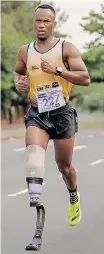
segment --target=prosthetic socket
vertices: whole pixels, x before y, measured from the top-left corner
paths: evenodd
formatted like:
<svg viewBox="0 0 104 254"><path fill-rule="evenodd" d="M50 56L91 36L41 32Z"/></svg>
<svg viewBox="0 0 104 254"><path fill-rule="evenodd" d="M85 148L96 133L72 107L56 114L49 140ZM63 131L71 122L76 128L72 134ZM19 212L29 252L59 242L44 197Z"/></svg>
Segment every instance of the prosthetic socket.
<svg viewBox="0 0 104 254"><path fill-rule="evenodd" d="M41 146L37 145L28 145L26 150L27 156L26 174L26 179L28 187L28 192L30 196L30 204L32 207L32 203L38 203L40 196L42 192L42 187L45 170L44 164L45 162L45 151Z"/></svg>

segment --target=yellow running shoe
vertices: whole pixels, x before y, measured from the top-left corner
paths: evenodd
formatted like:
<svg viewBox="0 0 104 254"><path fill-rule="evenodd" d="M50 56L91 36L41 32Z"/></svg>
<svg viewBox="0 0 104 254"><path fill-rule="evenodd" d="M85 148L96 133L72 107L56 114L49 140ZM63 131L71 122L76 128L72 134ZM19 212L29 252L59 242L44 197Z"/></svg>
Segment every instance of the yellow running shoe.
<svg viewBox="0 0 104 254"><path fill-rule="evenodd" d="M78 199L77 203L73 204L70 203L68 211L68 224L72 226L74 226L78 224L80 222L81 218L81 214L80 201L80 194L78 191L77 196L78 194Z"/></svg>

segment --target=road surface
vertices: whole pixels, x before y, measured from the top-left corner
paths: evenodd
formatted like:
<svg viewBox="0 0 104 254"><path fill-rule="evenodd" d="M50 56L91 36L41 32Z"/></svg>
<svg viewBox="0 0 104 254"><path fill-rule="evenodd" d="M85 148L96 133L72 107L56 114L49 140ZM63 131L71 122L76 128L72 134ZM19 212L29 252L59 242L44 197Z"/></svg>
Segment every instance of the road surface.
<svg viewBox="0 0 104 254"><path fill-rule="evenodd" d="M54 149L52 141L50 141L46 154L46 171L41 199L44 202L46 210L46 219L45 223L42 249L37 253L48 254L104 254L104 130L92 130L90 131L79 131L76 136L73 160L73 164L77 171L78 181L78 185L81 195L82 219L80 224L75 227L68 226L67 221L67 215L69 195L54 160ZM25 246L30 243L34 233L36 217L36 212L35 208L29 208L29 197L27 191L27 186L25 180L25 164L26 160L24 139L11 139L2 141L2 165L1 169L2 185L2 193L1 191L2 199L2 247L1 254L26 254Z"/></svg>

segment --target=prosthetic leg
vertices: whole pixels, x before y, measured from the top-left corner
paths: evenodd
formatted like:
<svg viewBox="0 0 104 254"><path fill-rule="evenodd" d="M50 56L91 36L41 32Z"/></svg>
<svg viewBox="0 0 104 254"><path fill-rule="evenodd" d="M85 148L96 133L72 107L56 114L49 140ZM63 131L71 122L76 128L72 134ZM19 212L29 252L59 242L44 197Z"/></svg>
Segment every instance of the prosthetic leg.
<svg viewBox="0 0 104 254"><path fill-rule="evenodd" d="M32 242L27 246L26 246L25 250L29 251L33 250L31 251L37 251L41 249L42 241L42 235L44 226L45 216L45 209L42 203L34 202L31 203L30 201L30 207L36 207L37 211L37 215L36 228L35 233L33 237Z"/></svg>
<svg viewBox="0 0 104 254"><path fill-rule="evenodd" d="M40 250L42 243L42 235L44 226L45 216L45 209L42 203L39 202L39 199L41 195L42 189L43 180L45 169L44 165L45 157L45 150L41 147L38 145L29 145L26 150L27 150L27 164L26 168L27 172L27 176L26 181L27 181L28 191L30 198L30 207L35 207L37 211L37 217L35 234L34 235L31 243L27 246L26 246L25 250L29 251L32 250Z"/></svg>

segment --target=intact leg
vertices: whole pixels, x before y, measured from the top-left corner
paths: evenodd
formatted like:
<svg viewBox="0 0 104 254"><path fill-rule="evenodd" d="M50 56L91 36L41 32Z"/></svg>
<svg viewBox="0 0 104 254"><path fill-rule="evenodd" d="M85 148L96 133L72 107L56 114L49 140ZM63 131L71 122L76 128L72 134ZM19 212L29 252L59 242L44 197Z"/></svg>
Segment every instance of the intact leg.
<svg viewBox="0 0 104 254"><path fill-rule="evenodd" d="M66 184L68 189L71 190L75 190L77 184L76 181L77 175L76 177L76 172L72 165L72 159L74 143L74 137L73 137L69 139L59 140L54 140L55 152L55 156L56 162Z"/></svg>
<svg viewBox="0 0 104 254"><path fill-rule="evenodd" d="M70 194L70 207L68 213L68 222L70 225L74 225L78 224L81 218L80 205L79 199L79 195L77 189L77 178L76 171L72 165L72 159L74 144L74 136L68 139L54 140L55 152L55 156L56 162L66 184L68 190Z"/></svg>

